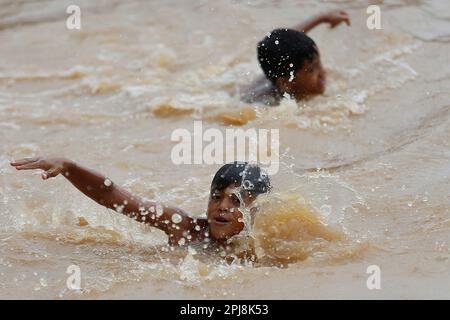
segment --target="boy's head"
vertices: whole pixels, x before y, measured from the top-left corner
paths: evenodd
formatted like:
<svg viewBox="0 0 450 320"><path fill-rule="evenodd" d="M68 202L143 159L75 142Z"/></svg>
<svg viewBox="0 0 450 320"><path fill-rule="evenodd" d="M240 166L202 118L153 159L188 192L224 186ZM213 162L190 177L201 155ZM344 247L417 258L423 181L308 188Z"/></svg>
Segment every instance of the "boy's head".
<svg viewBox="0 0 450 320"><path fill-rule="evenodd" d="M211 236L215 239L222 240L226 240L242 231L244 227L244 220L243 213L239 210L242 206L247 207L251 205L258 195L269 191L271 187L269 177L258 166L249 164L246 162L234 162L225 165L220 168L215 175L211 184L210 196L207 214Z"/></svg>
<svg viewBox="0 0 450 320"><path fill-rule="evenodd" d="M314 41L309 37L305 33L290 29L275 29L258 44L257 48L258 60L267 78L277 87L279 91L287 93L294 97L299 99L306 95L321 94L325 91L325 72L322 66L318 49Z"/></svg>

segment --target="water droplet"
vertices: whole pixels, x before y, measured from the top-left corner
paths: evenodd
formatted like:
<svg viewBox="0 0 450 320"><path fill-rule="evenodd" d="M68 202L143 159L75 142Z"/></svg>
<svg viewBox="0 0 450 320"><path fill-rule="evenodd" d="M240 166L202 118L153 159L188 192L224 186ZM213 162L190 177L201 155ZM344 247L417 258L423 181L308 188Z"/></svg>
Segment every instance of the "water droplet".
<svg viewBox="0 0 450 320"><path fill-rule="evenodd" d="M161 205L157 205L156 208L156 216L159 217L163 214L164 211L162 206Z"/></svg>
<svg viewBox="0 0 450 320"><path fill-rule="evenodd" d="M182 220L182 218L180 214L176 213L174 213L171 218L172 222L176 224L180 223Z"/></svg>
<svg viewBox="0 0 450 320"><path fill-rule="evenodd" d="M39 281L42 287L46 287L47 285L47 283L45 279L44 278L40 278L40 281Z"/></svg>
<svg viewBox="0 0 450 320"><path fill-rule="evenodd" d="M294 71L292 71L288 74L290 74L290 76L288 80L290 82L292 82L294 78Z"/></svg>
<svg viewBox="0 0 450 320"><path fill-rule="evenodd" d="M243 183L243 186L245 190L251 190L255 187L254 186L249 180L245 180Z"/></svg>
<svg viewBox="0 0 450 320"><path fill-rule="evenodd" d="M333 208L329 205L322 205L320 208L321 213L327 216L331 213L332 209Z"/></svg>

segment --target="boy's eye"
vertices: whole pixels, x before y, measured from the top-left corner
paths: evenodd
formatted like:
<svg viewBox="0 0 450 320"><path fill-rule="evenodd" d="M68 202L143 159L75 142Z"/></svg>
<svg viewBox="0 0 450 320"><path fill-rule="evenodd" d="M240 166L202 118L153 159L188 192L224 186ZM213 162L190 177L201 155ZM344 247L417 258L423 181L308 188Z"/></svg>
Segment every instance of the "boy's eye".
<svg viewBox="0 0 450 320"><path fill-rule="evenodd" d="M217 200L216 201L221 199L220 194L213 194L212 197L213 200Z"/></svg>
<svg viewBox="0 0 450 320"><path fill-rule="evenodd" d="M240 205L240 201L238 197L236 195L232 195L231 198L234 205Z"/></svg>

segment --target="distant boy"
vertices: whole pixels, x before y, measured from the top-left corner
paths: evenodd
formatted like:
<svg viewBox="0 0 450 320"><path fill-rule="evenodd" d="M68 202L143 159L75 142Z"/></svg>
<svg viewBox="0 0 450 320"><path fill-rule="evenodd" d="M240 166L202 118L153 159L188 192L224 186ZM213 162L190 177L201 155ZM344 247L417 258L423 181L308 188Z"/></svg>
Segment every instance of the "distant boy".
<svg viewBox="0 0 450 320"><path fill-rule="evenodd" d="M297 100L301 100L311 96L321 94L325 91L326 73L322 65L318 48L315 42L305 33L322 23L328 23L332 29L343 22L350 26L350 19L345 11L333 11L313 17L292 29L283 28L274 30L257 44L257 57L265 76L261 77L253 84L251 89L241 99L248 103L258 102L267 105L278 105L285 92Z"/></svg>

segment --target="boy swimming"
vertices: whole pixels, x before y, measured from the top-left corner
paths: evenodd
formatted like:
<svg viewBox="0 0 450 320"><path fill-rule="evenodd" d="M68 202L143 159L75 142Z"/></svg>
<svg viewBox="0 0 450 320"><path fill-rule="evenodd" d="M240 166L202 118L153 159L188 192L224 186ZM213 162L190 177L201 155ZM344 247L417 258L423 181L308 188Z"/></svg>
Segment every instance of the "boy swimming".
<svg viewBox="0 0 450 320"><path fill-rule="evenodd" d="M315 16L292 29L285 28L275 29L257 44L257 57L264 74L265 75L256 80L251 89L243 96L242 100L248 103L258 102L267 105L278 105L285 92L297 100L301 100L314 95L321 94L325 91L326 73L322 65L319 52L316 44L306 33L318 25L324 23L328 23L332 29L343 22L350 26L350 19L345 11L333 11Z"/></svg>
<svg viewBox="0 0 450 320"><path fill-rule="evenodd" d="M233 236L239 234L244 228L244 216L242 209L247 208L253 216L257 207L252 206L257 196L270 190L270 180L260 167L243 162L235 162L223 165L216 173L211 184L209 199L206 218L192 217L179 208L164 206L152 201L148 201L131 194L104 176L65 158L46 158L36 157L12 161L11 165L18 170L28 170L39 169L44 170L41 177L45 180L61 174L79 190L87 196L107 208L112 209L142 223L146 223L167 233L169 245L180 246L193 242L202 241L208 242L213 241L223 245Z"/></svg>

